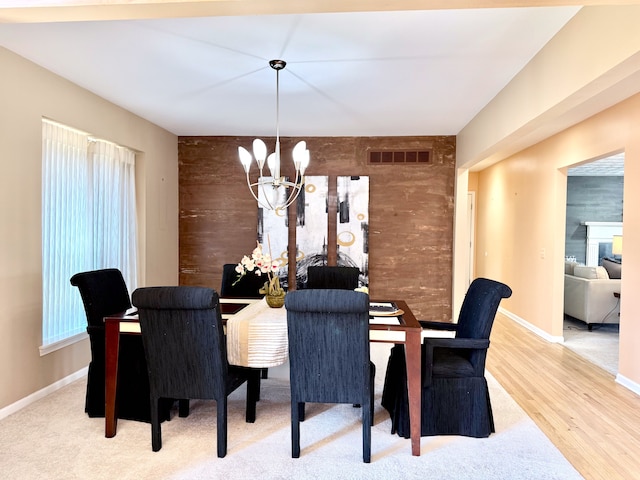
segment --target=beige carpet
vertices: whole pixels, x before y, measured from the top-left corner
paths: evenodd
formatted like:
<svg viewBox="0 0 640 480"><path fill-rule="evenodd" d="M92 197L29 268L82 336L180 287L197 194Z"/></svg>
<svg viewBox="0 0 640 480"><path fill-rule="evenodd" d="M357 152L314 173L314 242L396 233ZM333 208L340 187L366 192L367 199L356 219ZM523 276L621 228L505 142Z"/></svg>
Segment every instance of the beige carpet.
<svg viewBox="0 0 640 480"><path fill-rule="evenodd" d="M590 362L602 368L612 374L617 376L618 370L619 346L619 324L610 324L594 325L592 331L589 331L585 323L567 316L565 316L563 330L564 346L570 349Z"/></svg>
<svg viewBox="0 0 640 480"><path fill-rule="evenodd" d="M156 453L151 451L149 424L120 420L116 438L104 438L104 419L90 419L83 412L85 380L80 380L0 421L0 477L10 479L250 479L449 479L577 479L582 478L530 419L492 377L488 376L497 432L485 440L460 437L422 437L420 458L411 456L409 441L390 434L390 421L387 413L379 405L388 349L386 345L376 344L371 356L377 364L375 425L372 431L372 464L363 464L362 459L360 410L349 405L308 405L308 417L301 427L301 458L292 460L290 444L290 404L286 368L270 369L270 378L264 381L255 424L244 423L244 389L233 394L229 404L228 457L219 460L216 455L215 402L193 402L191 415L185 419L176 417L162 425L163 449Z"/></svg>

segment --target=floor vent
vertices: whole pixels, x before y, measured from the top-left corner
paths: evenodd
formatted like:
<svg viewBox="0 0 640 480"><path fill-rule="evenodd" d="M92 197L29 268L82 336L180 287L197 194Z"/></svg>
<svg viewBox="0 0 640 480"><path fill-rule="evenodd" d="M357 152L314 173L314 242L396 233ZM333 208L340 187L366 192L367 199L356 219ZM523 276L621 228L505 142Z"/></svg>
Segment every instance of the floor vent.
<svg viewBox="0 0 640 480"><path fill-rule="evenodd" d="M374 165L387 164L426 164L431 162L431 150L419 150L397 151L388 151L390 150L375 151L371 150L369 153L368 159L370 164Z"/></svg>

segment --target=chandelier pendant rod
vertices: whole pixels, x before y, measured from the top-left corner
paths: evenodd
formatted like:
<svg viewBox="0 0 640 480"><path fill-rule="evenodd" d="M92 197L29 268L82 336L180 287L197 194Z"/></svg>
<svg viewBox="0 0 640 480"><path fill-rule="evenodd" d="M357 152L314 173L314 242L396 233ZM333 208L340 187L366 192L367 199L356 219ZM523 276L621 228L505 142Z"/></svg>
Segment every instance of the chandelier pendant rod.
<svg viewBox="0 0 640 480"><path fill-rule="evenodd" d="M276 68L276 134L275 157L274 179L277 185L279 184L281 179L280 176L280 160L281 162L280 153L279 123L280 104L279 97L279 80L280 68Z"/></svg>

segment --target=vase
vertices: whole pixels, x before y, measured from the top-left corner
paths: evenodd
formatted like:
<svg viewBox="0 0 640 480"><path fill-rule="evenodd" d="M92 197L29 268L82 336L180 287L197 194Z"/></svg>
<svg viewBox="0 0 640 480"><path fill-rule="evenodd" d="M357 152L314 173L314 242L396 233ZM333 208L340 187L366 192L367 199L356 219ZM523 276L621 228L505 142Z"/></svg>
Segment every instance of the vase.
<svg viewBox="0 0 640 480"><path fill-rule="evenodd" d="M268 306L272 308L280 308L284 306L285 298L285 293L283 292L282 294L278 295L270 295L268 294L265 296Z"/></svg>

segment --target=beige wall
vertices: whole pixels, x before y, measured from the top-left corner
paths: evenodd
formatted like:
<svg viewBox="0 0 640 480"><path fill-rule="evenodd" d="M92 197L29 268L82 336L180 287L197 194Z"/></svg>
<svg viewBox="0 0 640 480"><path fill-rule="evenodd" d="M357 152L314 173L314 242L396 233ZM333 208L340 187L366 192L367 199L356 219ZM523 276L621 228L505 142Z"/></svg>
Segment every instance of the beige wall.
<svg viewBox="0 0 640 480"><path fill-rule="evenodd" d="M640 384L640 352L638 341L640 334L640 300L636 293L640 287L640 251L631 247L640 243L640 191L637 187L640 183L640 94L629 99L573 127L480 172L478 178L477 275L498 279L510 285L515 293L501 305L508 311L553 336L562 336L564 252L566 191L566 166L619 151L625 151L624 227L625 242L620 325L620 351L619 374L636 384Z"/></svg>
<svg viewBox="0 0 640 480"><path fill-rule="evenodd" d="M566 196L566 166L625 150L624 234L626 238L622 289L620 359L618 380L636 391L640 391L640 352L637 341L640 325L636 318L637 302L631 295L640 280L639 257L628 248L636 243L640 229L639 192L633 187L640 183L639 168L640 63L640 6L585 6L530 62L458 135L457 167L462 172L471 168L479 172L468 175L460 173L463 187L477 192L476 233L476 275L492 277L510 284L515 294L501 305L550 340L562 339L564 237ZM460 269L455 269L454 309L459 308ZM464 265L462 249L455 254L455 265Z"/></svg>
<svg viewBox="0 0 640 480"><path fill-rule="evenodd" d="M140 248L142 261L141 282L176 284L178 276L177 207L177 137L119 108L4 49L0 48L0 192L0 302L3 311L0 320L0 409L29 395L87 366L90 357L88 340L41 357L38 348L41 343L41 118L45 116L129 147L141 152L138 168L139 223L143 234Z"/></svg>

